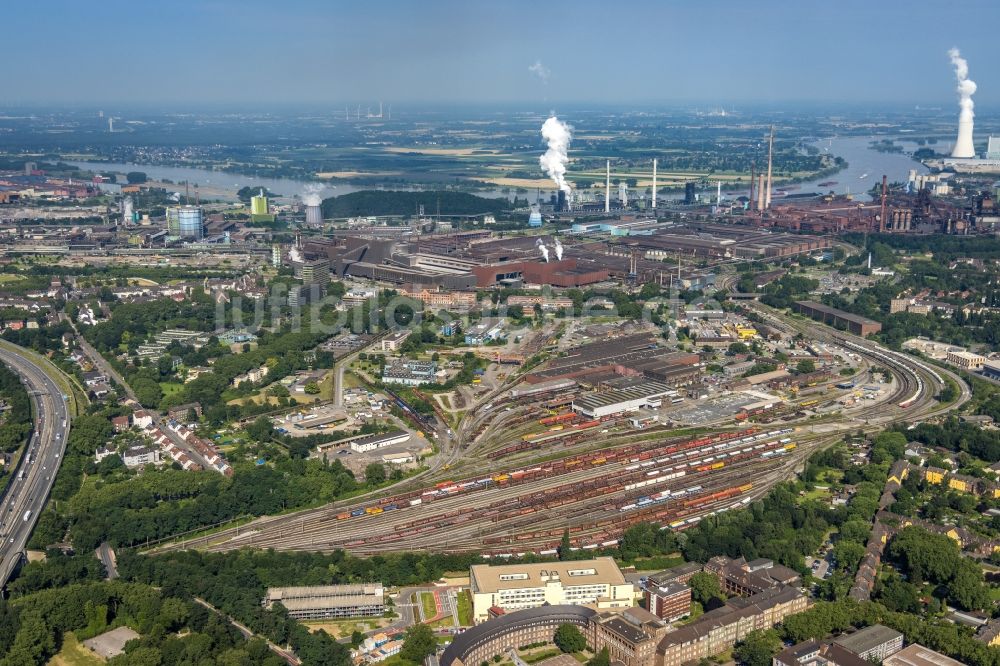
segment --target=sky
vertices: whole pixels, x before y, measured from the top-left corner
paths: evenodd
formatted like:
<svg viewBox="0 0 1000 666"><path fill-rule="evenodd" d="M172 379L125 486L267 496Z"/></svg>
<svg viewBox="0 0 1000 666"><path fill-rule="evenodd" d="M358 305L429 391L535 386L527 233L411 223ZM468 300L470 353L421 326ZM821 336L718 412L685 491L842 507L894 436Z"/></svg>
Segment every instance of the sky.
<svg viewBox="0 0 1000 666"><path fill-rule="evenodd" d="M830 103L945 106L955 104L955 81L946 50L959 47L980 90L974 99L981 108L1000 107L1000 39L1000 3L996 0L732 0L574 0L492 0L270 0L50 0L46 2L14 2L3 8L0 50L4 70L0 105L54 104L80 106L129 103L170 107L372 103L475 104L527 103L554 107L581 103L686 105Z"/></svg>

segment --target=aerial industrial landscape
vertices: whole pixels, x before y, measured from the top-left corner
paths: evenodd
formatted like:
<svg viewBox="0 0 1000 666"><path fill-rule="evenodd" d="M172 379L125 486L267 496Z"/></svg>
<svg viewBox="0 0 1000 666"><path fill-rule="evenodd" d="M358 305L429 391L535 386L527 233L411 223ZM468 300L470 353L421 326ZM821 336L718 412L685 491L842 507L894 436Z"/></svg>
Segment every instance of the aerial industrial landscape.
<svg viewBox="0 0 1000 666"><path fill-rule="evenodd" d="M961 2L944 17L932 7L846 3L844 11L869 14L853 53L840 53L841 16L815 5L743 8L635 1L623 26L593 23L589 2L505 8L391 0L383 7L179 1L176 7L127 7L116 0L99 7L11 8L8 96L0 113L0 665L537 666L1000 666L1000 99L994 27L1000 12L986 1ZM210 54L145 48L181 31L219 48ZM621 42L634 49L627 65L583 48ZM736 45L751 31L773 31L748 61ZM120 30L115 46L84 41L98 26ZM42 54L30 49L45 23L56 37ZM66 66L85 52L95 65L86 72ZM656 62L667 54L681 64L668 72ZM536 11L537 35L520 23Z"/></svg>

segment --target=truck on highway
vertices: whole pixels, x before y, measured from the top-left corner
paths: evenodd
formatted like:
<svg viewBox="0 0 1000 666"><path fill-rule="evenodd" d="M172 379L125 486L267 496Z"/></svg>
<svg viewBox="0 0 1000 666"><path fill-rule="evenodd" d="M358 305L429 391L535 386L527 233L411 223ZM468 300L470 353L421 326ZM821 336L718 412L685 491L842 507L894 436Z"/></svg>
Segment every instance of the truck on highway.
<svg viewBox="0 0 1000 666"><path fill-rule="evenodd" d="M31 510L27 510L24 514L23 519L24 522L27 522L29 519L31 514Z"/></svg>

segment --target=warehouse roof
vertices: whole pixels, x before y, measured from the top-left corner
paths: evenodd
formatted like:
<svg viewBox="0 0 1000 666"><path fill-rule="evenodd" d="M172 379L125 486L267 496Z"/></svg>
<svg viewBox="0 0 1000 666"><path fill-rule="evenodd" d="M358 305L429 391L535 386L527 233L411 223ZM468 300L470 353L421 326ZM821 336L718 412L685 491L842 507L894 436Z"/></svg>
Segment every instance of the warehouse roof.
<svg viewBox="0 0 1000 666"><path fill-rule="evenodd" d="M676 392L674 388L662 382L648 381L632 387L584 396L574 402L574 406L590 410L629 401L666 395Z"/></svg>

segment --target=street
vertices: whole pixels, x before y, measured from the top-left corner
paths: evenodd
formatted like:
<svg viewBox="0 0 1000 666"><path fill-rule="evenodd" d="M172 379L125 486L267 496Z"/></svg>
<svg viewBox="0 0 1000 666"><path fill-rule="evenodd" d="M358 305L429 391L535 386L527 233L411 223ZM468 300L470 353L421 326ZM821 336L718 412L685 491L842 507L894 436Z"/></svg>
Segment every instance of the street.
<svg viewBox="0 0 1000 666"><path fill-rule="evenodd" d="M0 360L20 376L28 389L35 413L35 428L19 467L16 477L12 479L4 496L0 524L0 585L5 585L22 558L28 539L49 494L64 453L70 425L70 415L66 399L57 385L24 351L14 345L6 344L0 350Z"/></svg>

